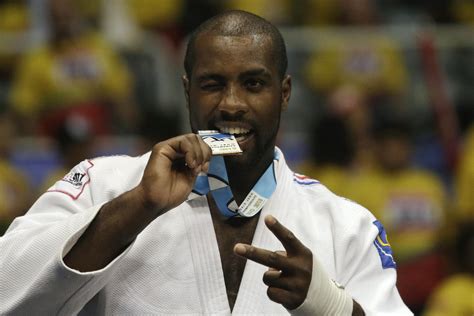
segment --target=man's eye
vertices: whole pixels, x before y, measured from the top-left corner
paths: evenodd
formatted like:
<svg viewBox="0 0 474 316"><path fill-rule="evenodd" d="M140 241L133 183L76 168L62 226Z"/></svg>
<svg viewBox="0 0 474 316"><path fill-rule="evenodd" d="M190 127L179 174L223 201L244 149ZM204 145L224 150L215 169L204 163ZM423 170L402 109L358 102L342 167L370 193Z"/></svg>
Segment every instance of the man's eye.
<svg viewBox="0 0 474 316"><path fill-rule="evenodd" d="M260 80L254 79L249 79L251 80L247 80L245 83L247 87L248 88L252 90L258 90L262 88L264 84L264 82Z"/></svg>
<svg viewBox="0 0 474 316"><path fill-rule="evenodd" d="M217 90L221 88L222 86L222 84L218 82L206 82L208 83L203 83L201 84L201 88L202 90L211 91Z"/></svg>

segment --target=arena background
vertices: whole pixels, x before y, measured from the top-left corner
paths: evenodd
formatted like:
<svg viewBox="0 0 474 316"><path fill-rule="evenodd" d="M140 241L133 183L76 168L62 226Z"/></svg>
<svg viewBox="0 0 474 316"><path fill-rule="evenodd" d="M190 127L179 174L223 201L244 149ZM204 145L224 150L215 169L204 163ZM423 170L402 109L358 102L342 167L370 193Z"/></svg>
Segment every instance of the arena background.
<svg viewBox="0 0 474 316"><path fill-rule="evenodd" d="M141 155L156 142L189 130L181 82L183 53L188 33L208 17L227 9L243 9L265 17L279 27L286 41L293 87L289 109L284 113L278 142L294 170L319 180L336 193L356 201L371 210L386 226L398 265L400 294L416 315L472 315L474 311L473 259L474 165L474 2L469 0L252 0L203 1L181 0L28 0L2 0L0 4L0 237L13 219L25 213L34 200L78 162L89 157L113 154Z"/></svg>

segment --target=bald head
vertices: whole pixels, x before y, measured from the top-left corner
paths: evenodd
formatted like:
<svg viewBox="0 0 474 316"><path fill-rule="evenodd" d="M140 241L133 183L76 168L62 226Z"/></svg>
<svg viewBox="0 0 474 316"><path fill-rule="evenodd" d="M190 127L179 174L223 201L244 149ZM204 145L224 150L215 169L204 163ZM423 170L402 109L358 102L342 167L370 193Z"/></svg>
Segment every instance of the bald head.
<svg viewBox="0 0 474 316"><path fill-rule="evenodd" d="M201 35L232 36L242 36L257 35L267 37L271 43L271 54L276 63L280 77L283 78L286 73L287 67L287 59L285 43L281 34L276 27L266 20L256 15L243 11L236 11L227 11L215 16L201 24L191 35L188 42L184 63L185 70L188 77L191 77L191 75L195 61L195 42Z"/></svg>

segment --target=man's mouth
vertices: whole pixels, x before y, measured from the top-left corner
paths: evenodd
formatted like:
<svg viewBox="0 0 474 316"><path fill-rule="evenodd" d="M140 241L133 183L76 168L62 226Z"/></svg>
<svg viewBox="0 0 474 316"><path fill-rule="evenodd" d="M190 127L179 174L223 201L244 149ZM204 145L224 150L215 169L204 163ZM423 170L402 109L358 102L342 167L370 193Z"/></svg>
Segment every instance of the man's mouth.
<svg viewBox="0 0 474 316"><path fill-rule="evenodd" d="M226 133L230 134L234 136L238 142L242 142L248 137L252 134L252 133L251 129L245 127L239 126L227 126L222 124L218 124L217 126L218 130L222 133Z"/></svg>

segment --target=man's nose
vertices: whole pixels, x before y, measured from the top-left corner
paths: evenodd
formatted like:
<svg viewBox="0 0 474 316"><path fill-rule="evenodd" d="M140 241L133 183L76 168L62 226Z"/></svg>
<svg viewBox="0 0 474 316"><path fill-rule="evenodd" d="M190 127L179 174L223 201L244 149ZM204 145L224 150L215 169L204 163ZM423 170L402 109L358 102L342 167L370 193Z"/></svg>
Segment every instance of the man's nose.
<svg viewBox="0 0 474 316"><path fill-rule="evenodd" d="M219 105L219 110L223 113L234 115L239 115L243 114L247 112L247 105L241 91L240 91L239 87L229 86L224 92L221 101Z"/></svg>

